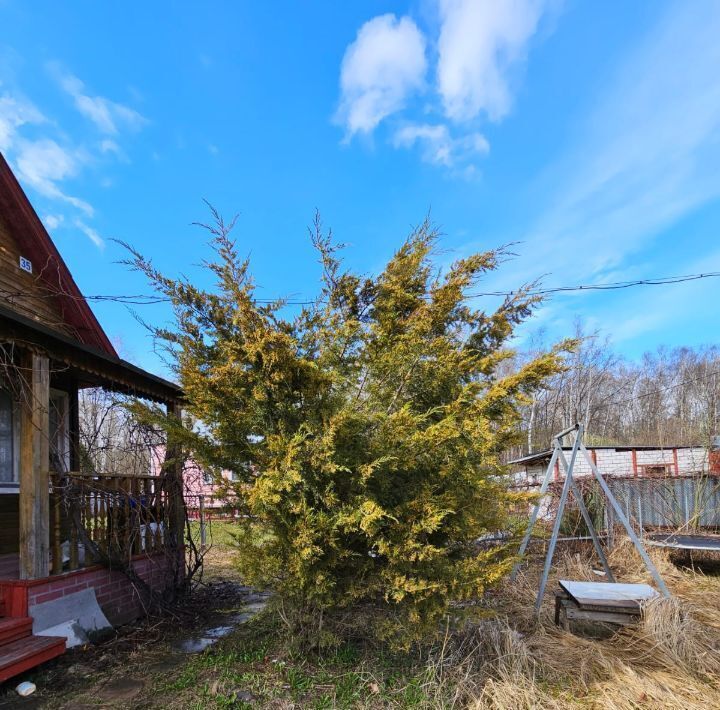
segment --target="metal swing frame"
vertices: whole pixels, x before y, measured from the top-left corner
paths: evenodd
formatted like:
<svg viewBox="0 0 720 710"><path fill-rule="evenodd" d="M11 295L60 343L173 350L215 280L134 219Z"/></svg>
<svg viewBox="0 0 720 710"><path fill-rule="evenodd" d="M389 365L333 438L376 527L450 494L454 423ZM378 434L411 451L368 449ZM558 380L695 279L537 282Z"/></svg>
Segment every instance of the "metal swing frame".
<svg viewBox="0 0 720 710"><path fill-rule="evenodd" d="M574 478L574 470L578 454L583 455L611 508L623 526L645 565L665 597L671 597L668 589L619 504L591 457L583 442L583 427L579 423L553 436L553 451L539 493L538 500L532 511L527 529L519 549L520 557L524 555L530 541L533 529L536 524L543 498L547 492L556 463L562 467L565 477L545 561L534 610L539 613L553 560L563 515L569 494L571 490L590 534L595 549L610 582L615 582L599 537ZM574 434L569 463L562 449L563 439ZM521 562L517 562L510 578L515 579Z"/></svg>

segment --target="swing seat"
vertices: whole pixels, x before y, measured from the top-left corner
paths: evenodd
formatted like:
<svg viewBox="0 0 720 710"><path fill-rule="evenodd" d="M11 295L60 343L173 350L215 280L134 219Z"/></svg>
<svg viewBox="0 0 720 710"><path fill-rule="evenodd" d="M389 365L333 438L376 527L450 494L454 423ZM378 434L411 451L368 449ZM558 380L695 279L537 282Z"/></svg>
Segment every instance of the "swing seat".
<svg viewBox="0 0 720 710"><path fill-rule="evenodd" d="M611 624L623 626L637 623L640 619L642 603L655 597L659 594L647 584L631 584L583 582L560 580L560 588L555 594L555 624L569 630L571 621Z"/></svg>

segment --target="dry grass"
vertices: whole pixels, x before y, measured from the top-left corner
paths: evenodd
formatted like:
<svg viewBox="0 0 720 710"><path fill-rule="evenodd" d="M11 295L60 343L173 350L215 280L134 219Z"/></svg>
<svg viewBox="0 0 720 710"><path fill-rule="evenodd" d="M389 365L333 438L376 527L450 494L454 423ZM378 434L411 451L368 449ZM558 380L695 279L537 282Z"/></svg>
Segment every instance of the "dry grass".
<svg viewBox="0 0 720 710"><path fill-rule="evenodd" d="M388 707L445 708L469 707L475 710L641 710L695 710L720 707L720 577L675 567L664 550L650 549L650 554L672 593L672 599L658 599L644 606L642 623L600 640L586 638L558 629L553 622L553 594L548 591L538 621L533 610L541 567L534 563L513 582L508 581L492 593L482 611L483 620L469 623L464 631L451 633L408 675L408 688L398 686L386 692L393 672L368 658L353 665L352 673L358 682L344 694L353 699L342 703L339 695L332 695L331 707L383 708ZM547 590L554 590L559 579L601 581L587 552L565 551L556 562ZM615 546L609 560L618 581L654 583L628 539ZM233 563L230 545L219 544L212 562L216 573L227 574ZM327 683L323 677L303 667L309 678ZM296 707L313 707L301 700Z"/></svg>
<svg viewBox="0 0 720 710"><path fill-rule="evenodd" d="M508 582L495 596L495 606L499 613L484 649L485 661L479 670L482 680L475 679L471 692L473 710L497 710L601 708L605 710L668 709L688 710L720 708L720 578L705 576L697 571L678 570L661 551L653 551L653 558L673 595L672 599L658 599L644 606L642 623L602 640L586 639L561 630L552 623L552 594L547 595L539 622L534 619L532 611L539 570L531 568L514 583ZM619 582L652 582L629 542L614 549L610 560ZM586 557L578 554L568 554L558 562L548 589L554 589L557 579L599 580Z"/></svg>
<svg viewBox="0 0 720 710"><path fill-rule="evenodd" d="M674 597L646 604L641 624L598 641L566 632L554 626L552 592L547 593L539 622L532 611L540 572L538 563L487 596L474 618L460 631L448 631L442 643L397 656L372 644L349 643L324 654L292 650L284 627L270 609L201 655L178 659L175 668L152 676L157 685L147 688L141 707L198 708L251 707L234 701L234 690L250 691L255 697L254 708L357 708L368 710L391 708L469 708L476 710L694 710L720 707L720 578L676 568L662 551L654 550L652 556ZM215 547L210 552L208 578L236 576L231 539L232 526L214 526ZM557 579L599 580L586 553L565 552L554 567L547 590L557 589ZM612 551L611 564L619 582L653 582L630 544L621 543ZM136 658L133 667L152 666L153 661L146 651ZM131 659L121 658L117 666L129 667Z"/></svg>

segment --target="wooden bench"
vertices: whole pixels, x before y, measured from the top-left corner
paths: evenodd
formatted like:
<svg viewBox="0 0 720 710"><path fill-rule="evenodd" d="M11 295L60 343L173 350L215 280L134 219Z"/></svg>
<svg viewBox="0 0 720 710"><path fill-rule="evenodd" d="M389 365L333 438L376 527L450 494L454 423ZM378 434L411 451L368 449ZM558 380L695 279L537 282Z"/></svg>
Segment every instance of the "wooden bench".
<svg viewBox="0 0 720 710"><path fill-rule="evenodd" d="M624 625L637 623L641 615L641 603L655 597L658 593L647 584L626 584L595 582L579 582L560 580L560 588L555 594L555 623L568 631L571 621L578 621Z"/></svg>

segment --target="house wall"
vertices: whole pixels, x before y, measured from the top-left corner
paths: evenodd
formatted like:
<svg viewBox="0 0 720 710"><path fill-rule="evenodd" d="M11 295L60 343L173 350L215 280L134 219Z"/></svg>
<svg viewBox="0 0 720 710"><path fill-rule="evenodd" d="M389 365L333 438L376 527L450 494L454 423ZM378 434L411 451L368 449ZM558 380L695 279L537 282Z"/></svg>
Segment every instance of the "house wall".
<svg viewBox="0 0 720 710"><path fill-rule="evenodd" d="M19 495L15 493L4 493L0 498L0 555L4 555L19 552ZM61 509L60 532L62 541L68 539L70 528L70 520ZM54 494L50 494L50 518L49 529L52 533L55 529L55 515L56 507L54 503L55 499Z"/></svg>
<svg viewBox="0 0 720 710"><path fill-rule="evenodd" d="M188 509L196 511L199 507L199 498L203 495L205 508L223 508L227 506L229 501L219 485L213 481L209 483L205 483L202 467L190 458L185 464L183 472L184 492L185 502ZM159 475L165 455L164 447L156 447L151 458L151 475ZM221 473L222 478L228 481L232 481L232 472L223 469Z"/></svg>
<svg viewBox="0 0 720 710"><path fill-rule="evenodd" d="M708 461L707 449L703 447L691 448L639 450L596 449L587 448L592 457L594 452L597 467L602 474L612 476L631 476L643 474L642 466L663 464L670 465L672 474L684 475L707 469ZM546 471L547 461L526 467L526 475L519 474L518 480L527 478L531 481L536 478L541 483ZM577 477L592 476L592 471L584 456L578 454L573 473ZM562 466L559 466L559 473L555 478L564 478ZM570 451L564 451L566 461L570 461ZM674 468L677 456L677 472Z"/></svg>
<svg viewBox="0 0 720 710"><path fill-rule="evenodd" d="M108 570L104 568L91 568L49 579L46 584L30 588L28 595L29 613L32 617L32 606L88 588L94 588L99 605L110 622L114 625L125 623L143 615L142 601L137 591L128 578L120 572ZM141 578L153 588L162 590L171 583L169 561L163 553L133 561L135 570Z"/></svg>
<svg viewBox="0 0 720 710"><path fill-rule="evenodd" d="M19 498L18 494L10 494L6 495L0 495L0 555L11 553L17 553L19 549Z"/></svg>
<svg viewBox="0 0 720 710"><path fill-rule="evenodd" d="M709 464L708 450L703 447L684 448L619 450L615 449L587 449L601 474L608 477L611 489L628 516L645 527L677 527L695 518L701 527L720 527L720 485L716 479L710 481L702 474L707 472ZM513 484L520 487L539 487L544 478L549 460L535 464L514 474ZM573 475L579 479L592 477L592 471L584 456L577 456ZM647 473L642 467L663 464L669 467L670 476L659 478ZM548 495L541 500L539 515L540 520L551 518L550 507L554 496ZM554 469L552 480L557 481L565 480L561 466ZM571 451L564 451L565 458L569 462Z"/></svg>
<svg viewBox="0 0 720 710"><path fill-rule="evenodd" d="M31 274L21 269L19 265L20 256L28 256L21 253L5 222L0 218L0 303L21 315L41 323L65 334L70 334L63 320L54 298L36 279L43 265L32 263L33 273Z"/></svg>
<svg viewBox="0 0 720 710"><path fill-rule="evenodd" d="M196 509L199 507L199 498L203 495L205 508L216 508L225 507L228 503L227 497L218 484L214 482L208 483L205 482L202 468L196 463L191 461L186 465L184 473L185 496L187 508ZM232 476L231 472L223 470L221 473L222 478L228 481L232 481Z"/></svg>

